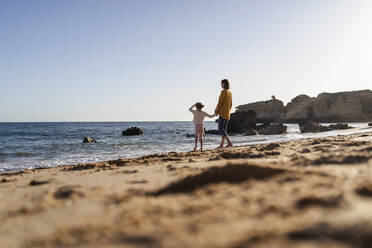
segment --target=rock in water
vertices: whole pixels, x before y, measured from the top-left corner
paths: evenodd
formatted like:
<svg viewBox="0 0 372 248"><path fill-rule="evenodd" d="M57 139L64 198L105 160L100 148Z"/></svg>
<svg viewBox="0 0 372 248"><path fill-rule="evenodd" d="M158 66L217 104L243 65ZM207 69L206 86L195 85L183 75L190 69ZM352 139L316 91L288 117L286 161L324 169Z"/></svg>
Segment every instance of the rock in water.
<svg viewBox="0 0 372 248"><path fill-rule="evenodd" d="M83 139L83 143L97 143L97 141L96 140L91 138L92 137L86 137Z"/></svg>
<svg viewBox="0 0 372 248"><path fill-rule="evenodd" d="M343 124L339 123L340 124L335 124L329 125L329 129L330 128L333 130L341 130L353 128L351 127L347 124Z"/></svg>
<svg viewBox="0 0 372 248"><path fill-rule="evenodd" d="M122 135L125 136L141 135L143 135L143 131L140 128L136 127L131 127L122 132Z"/></svg>
<svg viewBox="0 0 372 248"><path fill-rule="evenodd" d="M320 125L320 124L314 122L308 121L303 121L305 122L300 122L299 125L301 133L308 133L315 132L313 133L320 132L330 131L333 130L329 127Z"/></svg>
<svg viewBox="0 0 372 248"><path fill-rule="evenodd" d="M369 125L367 126L372 126L372 122L367 124Z"/></svg>
<svg viewBox="0 0 372 248"><path fill-rule="evenodd" d="M222 134L217 130L207 130L206 129L205 134L220 135Z"/></svg>
<svg viewBox="0 0 372 248"><path fill-rule="evenodd" d="M244 136L248 136L257 135L259 134L257 130L253 129L251 129L247 131L244 133Z"/></svg>
<svg viewBox="0 0 372 248"><path fill-rule="evenodd" d="M286 133L287 131L287 126L286 126L281 123L273 123L269 124L265 124L257 127L258 131L259 134L264 135L270 135Z"/></svg>
<svg viewBox="0 0 372 248"><path fill-rule="evenodd" d="M318 132L322 132L334 130L341 130L353 128L346 124L341 124L343 123L336 124L332 124L328 126L323 126L317 123L308 121L304 121L299 123L300 129L301 132L304 133L314 132L314 133Z"/></svg>

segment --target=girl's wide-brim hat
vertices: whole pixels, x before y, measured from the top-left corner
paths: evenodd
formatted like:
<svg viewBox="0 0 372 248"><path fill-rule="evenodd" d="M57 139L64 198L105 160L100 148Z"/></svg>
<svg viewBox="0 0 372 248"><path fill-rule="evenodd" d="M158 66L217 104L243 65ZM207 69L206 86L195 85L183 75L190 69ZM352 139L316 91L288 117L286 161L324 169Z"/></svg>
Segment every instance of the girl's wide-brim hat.
<svg viewBox="0 0 372 248"><path fill-rule="evenodd" d="M198 102L197 101L196 106L197 108L201 108L200 109L204 107L204 105L202 103Z"/></svg>

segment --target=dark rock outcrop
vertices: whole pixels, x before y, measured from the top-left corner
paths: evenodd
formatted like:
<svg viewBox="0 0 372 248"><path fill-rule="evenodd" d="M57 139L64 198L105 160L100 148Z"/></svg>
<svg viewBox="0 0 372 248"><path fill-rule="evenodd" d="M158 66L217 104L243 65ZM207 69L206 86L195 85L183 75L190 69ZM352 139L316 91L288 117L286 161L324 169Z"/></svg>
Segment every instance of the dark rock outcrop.
<svg viewBox="0 0 372 248"><path fill-rule="evenodd" d="M259 134L257 130L253 129L251 129L247 131L243 134L246 136L258 135Z"/></svg>
<svg viewBox="0 0 372 248"><path fill-rule="evenodd" d="M221 135L221 133L217 130L206 130L205 128L204 132L204 136L205 134L214 135ZM186 137L195 137L195 134L193 133L186 133Z"/></svg>
<svg viewBox="0 0 372 248"><path fill-rule="evenodd" d="M331 128L330 128L326 126L321 125L317 123L309 121L302 121L304 122L300 122L299 125L301 133L313 133L320 132L331 131Z"/></svg>
<svg viewBox="0 0 372 248"><path fill-rule="evenodd" d="M367 126L372 126L372 122L367 124L369 125Z"/></svg>
<svg viewBox="0 0 372 248"><path fill-rule="evenodd" d="M217 130L205 130L205 134L220 135L221 133Z"/></svg>
<svg viewBox="0 0 372 248"><path fill-rule="evenodd" d="M333 130L341 130L353 128L351 127L347 124L343 124L339 123L337 124L333 124L329 125L329 129L330 128Z"/></svg>
<svg viewBox="0 0 372 248"><path fill-rule="evenodd" d="M133 127L129 128L122 132L122 135L125 136L141 135L143 134L143 132L140 128L136 127Z"/></svg>
<svg viewBox="0 0 372 248"><path fill-rule="evenodd" d="M227 129L228 133L244 133L248 132L252 129L256 129L256 119L257 115L255 111L251 110L247 110L249 111L244 111L232 113L230 117L230 120L228 124L228 128Z"/></svg>
<svg viewBox="0 0 372 248"><path fill-rule="evenodd" d="M273 123L269 124L264 124L260 126L257 127L258 133L262 135L270 135L286 133L287 131L287 126L283 125L283 123Z"/></svg>
<svg viewBox="0 0 372 248"><path fill-rule="evenodd" d="M83 143L97 143L97 141L96 140L91 138L92 137L86 137L83 139Z"/></svg>
<svg viewBox="0 0 372 248"><path fill-rule="evenodd" d="M245 135L255 135L259 134L266 135L286 133L287 127L280 123L276 123L272 124L268 123L257 127L257 113L251 109L246 111L242 111L236 112L231 114L231 117L228 126L228 130L227 130L229 134L239 133L243 133ZM271 101L276 101L275 99Z"/></svg>
<svg viewBox="0 0 372 248"><path fill-rule="evenodd" d="M353 128L346 124L332 124L328 126L324 126L314 122L308 121L304 121L299 123L300 131L303 133L307 133L312 132L316 133L317 132L322 132L334 130L341 130Z"/></svg>
<svg viewBox="0 0 372 248"><path fill-rule="evenodd" d="M321 93L316 97L312 97L305 95L300 95L294 98L285 107L280 100L275 99L267 101L257 102L238 106L236 112L241 112L251 110L255 111L257 114L257 122L275 122L296 123L304 121L308 121L328 123L349 122L369 122L372 118L372 90L361 90L359 91L355 91L332 93Z"/></svg>

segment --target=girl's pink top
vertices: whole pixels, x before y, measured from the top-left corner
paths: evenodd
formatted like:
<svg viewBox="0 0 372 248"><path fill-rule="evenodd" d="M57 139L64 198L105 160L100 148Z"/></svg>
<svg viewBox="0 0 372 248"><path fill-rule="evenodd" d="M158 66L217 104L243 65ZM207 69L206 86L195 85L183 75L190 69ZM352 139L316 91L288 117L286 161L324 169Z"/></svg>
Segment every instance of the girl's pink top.
<svg viewBox="0 0 372 248"><path fill-rule="evenodd" d="M210 118L214 117L214 115L211 115L203 111L201 111L190 109L190 112L192 112L194 117L193 116L193 121L195 125L202 125L204 124L204 120L206 116Z"/></svg>

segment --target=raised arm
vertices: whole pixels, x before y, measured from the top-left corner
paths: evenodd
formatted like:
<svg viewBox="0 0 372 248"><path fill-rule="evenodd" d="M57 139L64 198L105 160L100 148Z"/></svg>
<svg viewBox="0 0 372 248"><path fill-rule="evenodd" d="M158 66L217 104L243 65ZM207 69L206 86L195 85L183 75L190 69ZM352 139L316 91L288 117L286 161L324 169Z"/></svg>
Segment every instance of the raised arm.
<svg viewBox="0 0 372 248"><path fill-rule="evenodd" d="M192 105L189 109L189 111L193 113L193 107L197 104Z"/></svg>

